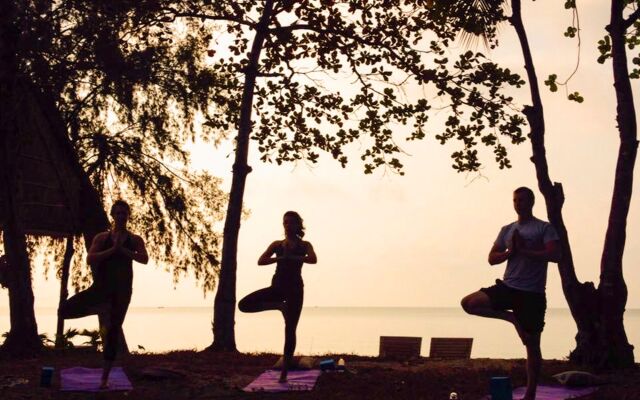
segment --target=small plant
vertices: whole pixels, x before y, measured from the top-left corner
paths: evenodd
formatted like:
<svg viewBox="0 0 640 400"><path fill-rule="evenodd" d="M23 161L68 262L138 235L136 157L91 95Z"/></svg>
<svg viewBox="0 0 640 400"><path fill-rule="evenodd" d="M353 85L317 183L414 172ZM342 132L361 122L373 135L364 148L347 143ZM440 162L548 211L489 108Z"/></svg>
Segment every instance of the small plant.
<svg viewBox="0 0 640 400"><path fill-rule="evenodd" d="M40 333L38 336L42 345L46 346L49 345L53 345L55 342L49 338L47 334L45 333Z"/></svg>
<svg viewBox="0 0 640 400"><path fill-rule="evenodd" d="M99 330L90 330L84 329L83 331L79 332L79 335L89 337L87 338L89 339L82 344L87 344L96 349L97 349L102 346L102 337Z"/></svg>
<svg viewBox="0 0 640 400"><path fill-rule="evenodd" d="M76 347L71 340L79 334L78 330L74 328L70 328L65 331L62 336L56 337L55 347L57 348L68 349Z"/></svg>

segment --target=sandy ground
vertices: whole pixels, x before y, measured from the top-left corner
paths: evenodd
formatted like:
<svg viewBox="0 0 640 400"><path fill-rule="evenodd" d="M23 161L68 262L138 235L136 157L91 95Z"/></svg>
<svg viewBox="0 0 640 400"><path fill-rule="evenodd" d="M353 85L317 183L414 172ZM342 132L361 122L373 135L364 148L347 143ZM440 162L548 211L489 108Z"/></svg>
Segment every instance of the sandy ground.
<svg viewBox="0 0 640 400"><path fill-rule="evenodd" d="M70 350L66 351L46 351L36 358L24 360L0 359L0 400L23 399L259 399L263 398L308 399L448 399L452 391L457 392L460 400L478 400L488 393L488 383L491 376L510 376L514 387L525 385L525 360L478 359L454 361L438 361L423 358L409 362L380 360L376 358L351 355L328 355L316 358L320 359L344 357L349 371L342 373L322 373L314 390L309 392L295 392L283 394L246 393L240 390L277 361L278 356L273 354L240 354L182 351L159 354L133 354L123 358L115 364L122 365L135 388L129 392L81 393L60 392L59 387L59 370L75 366L96 368L101 366L101 355L92 351ZM593 394L581 399L640 400L640 368L629 370L598 374L611 383L602 386ZM584 369L559 360L547 360L543 364L542 383L555 384L552 375L563 371ZM142 372L148 367L158 367L172 370L183 376L152 380ZM47 388L39 387L41 366L53 366L55 370L53 385Z"/></svg>

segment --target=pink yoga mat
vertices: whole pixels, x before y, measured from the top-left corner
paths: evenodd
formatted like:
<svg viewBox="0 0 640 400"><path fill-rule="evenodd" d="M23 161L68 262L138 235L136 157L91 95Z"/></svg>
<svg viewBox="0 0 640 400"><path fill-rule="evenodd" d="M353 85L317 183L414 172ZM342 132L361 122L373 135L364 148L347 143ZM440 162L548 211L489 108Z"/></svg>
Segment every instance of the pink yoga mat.
<svg viewBox="0 0 640 400"><path fill-rule="evenodd" d="M280 371L274 370L267 370L256 378L256 379L243 389L246 392L255 392L259 391L266 392L304 391L309 391L313 389L317 380L321 373L321 370L303 370L289 371L287 383L279 383Z"/></svg>
<svg viewBox="0 0 640 400"><path fill-rule="evenodd" d="M562 386L548 386L538 385L536 392L536 400L563 400L577 398L584 396L593 392L598 388L595 387L573 388ZM513 400L522 398L526 392L526 387L519 387L513 390Z"/></svg>
<svg viewBox="0 0 640 400"><path fill-rule="evenodd" d="M133 389L132 385L125 373L121 367L115 367L111 370L108 383L109 387L106 389L99 389L101 378L102 368L92 368L74 367L61 370L60 377L61 381L60 390L65 391L85 391L89 392L108 391L125 391Z"/></svg>
<svg viewBox="0 0 640 400"><path fill-rule="evenodd" d="M536 393L536 400L564 400L578 398L589 394L598 389L595 387L573 388L562 386L550 386L538 385ZM513 390L513 400L521 399L524 395L527 387L519 387ZM491 395L487 395L481 400L491 400Z"/></svg>
<svg viewBox="0 0 640 400"><path fill-rule="evenodd" d="M559 400L576 399L582 396L585 396L594 392L598 388L596 387L573 388L562 386L550 386L538 385L536 393L536 400ZM513 390L513 400L517 400L522 399L526 391L526 387L519 387ZM480 400L491 400L491 395L487 395Z"/></svg>

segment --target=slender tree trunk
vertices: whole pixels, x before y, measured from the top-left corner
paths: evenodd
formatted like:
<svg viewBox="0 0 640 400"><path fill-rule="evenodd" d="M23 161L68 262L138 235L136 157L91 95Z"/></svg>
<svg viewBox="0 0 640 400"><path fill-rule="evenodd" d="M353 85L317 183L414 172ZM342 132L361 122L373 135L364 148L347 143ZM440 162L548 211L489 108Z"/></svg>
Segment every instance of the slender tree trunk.
<svg viewBox="0 0 640 400"><path fill-rule="evenodd" d="M11 329L2 347L3 353L19 356L31 355L41 349L42 345L38 337L37 327L34 310L34 299L31 284L31 273L25 235L20 231L16 217L11 188L16 173L12 161L15 157L9 152L8 143L9 137L15 133L14 105L12 100L14 96L14 86L17 70L15 54L15 43L17 43L18 32L14 24L16 9L15 1L1 1L0 6L0 196L2 200L2 210L0 210L3 226L4 248L9 266L9 297Z"/></svg>
<svg viewBox="0 0 640 400"><path fill-rule="evenodd" d="M624 327L623 320L627 297L627 288L623 277L622 264L626 235L626 225L632 193L633 181L633 174L638 146L635 110L627 63L625 40L626 25L623 16L625 2L618 0L612 0L610 24L607 28L611 38L614 84L617 103L617 122L620 141L611 206L601 263L600 283L598 287L600 307L599 315L600 319L599 329L600 349L604 353L601 362L604 366L622 367L634 365L633 347L628 342Z"/></svg>
<svg viewBox="0 0 640 400"><path fill-rule="evenodd" d="M213 327L214 341L207 349L217 351L237 351L235 340L236 277L237 263L237 249L246 177L251 170L247 163L251 128L252 128L252 113L253 99L256 79L258 75L260 55L267 35L273 7L273 0L266 0L263 13L256 27L256 31L245 73L244 88L241 103L238 133L236 140L235 160L233 167L233 176L223 234L224 235L221 266L218 287L214 303L214 318Z"/></svg>
<svg viewBox="0 0 640 400"><path fill-rule="evenodd" d="M37 326L34 309L34 297L31 285L31 273L26 244L26 236L17 230L15 218L10 218L6 220L3 234L4 248L9 264L9 292L10 322L11 326L8 336L3 344L1 349L2 353L14 356L31 356L41 350L42 344L38 336Z"/></svg>
<svg viewBox="0 0 640 400"><path fill-rule="evenodd" d="M73 236L69 236L66 240L66 247L61 270L59 304L58 311L68 297L68 283L70 267L71 262L74 252ZM58 315L57 324L55 346L57 348L64 348L64 319Z"/></svg>
<svg viewBox="0 0 640 400"><path fill-rule="evenodd" d="M42 345L39 339L34 309L34 297L31 282L31 270L26 243L26 236L19 229L14 211L13 200L10 189L11 185L11 172L14 168L8 161L6 146L2 143L0 155L0 189L2 190L3 210L2 209L4 251L6 255L9 267L8 272L8 281L10 316L10 329L9 334L2 346L2 353L18 356L29 356L40 350ZM4 127L7 120L3 118L2 122Z"/></svg>
<svg viewBox="0 0 640 400"><path fill-rule="evenodd" d="M520 42L531 92L532 105L525 107L524 112L531 129L530 138L532 149L532 155L531 160L534 164L539 188L544 197L548 218L557 230L562 250L562 256L558 265L563 291L573 318L577 325L576 348L572 353L572 357L582 354L589 354L595 343L595 323L594 316L596 312L595 289L593 283L587 282L583 284L578 281L572 256L572 251L562 213L564 198L563 188L561 183L551 181L546 157L544 112L534 64L526 32L521 15L521 0L512 0L512 15L511 20Z"/></svg>
<svg viewBox="0 0 640 400"><path fill-rule="evenodd" d="M525 107L524 112L531 128L530 137L533 155L531 159L535 166L539 188L544 197L549 220L558 231L562 249L562 257L558 265L564 294L573 317L577 325L576 348L571 352L570 359L575 362L601 366L628 366L628 348L621 343L627 343L622 322L623 303L621 312L612 314L619 316L613 317L609 312L610 306L606 306L602 301L602 279L597 292L592 282L579 283L576 275L567 231L562 216L562 209L564 201L564 195L561 183L552 183L549 175L544 141L545 127L543 108L534 65L526 33L521 16L521 0L512 0L513 13L511 21L517 33L523 52L526 70L531 89L532 105ZM603 335L602 327L606 325L602 317L615 319L615 323L605 322L610 326L615 326L615 340L619 341L624 356L616 358L626 362L610 362L609 349L618 347ZM620 266L620 273L616 277L616 286L619 291L617 295L612 297L619 300L623 290L626 304L626 288L622 279L621 266L622 248L618 247ZM623 238L626 219L626 212L621 226ZM630 197L630 186L628 186L627 211ZM631 346L631 364L633 364L633 355ZM622 281L622 287L618 284Z"/></svg>

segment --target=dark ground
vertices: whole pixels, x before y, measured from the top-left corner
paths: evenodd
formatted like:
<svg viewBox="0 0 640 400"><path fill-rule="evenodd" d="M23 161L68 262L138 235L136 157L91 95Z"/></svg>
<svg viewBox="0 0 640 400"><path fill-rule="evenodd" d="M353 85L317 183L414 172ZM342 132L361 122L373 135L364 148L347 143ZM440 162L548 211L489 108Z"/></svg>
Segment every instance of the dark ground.
<svg viewBox="0 0 640 400"><path fill-rule="evenodd" d="M164 399L298 399L448 399L450 392L457 391L460 400L478 400L488 393L488 383L491 376L510 376L514 387L525 385L525 360L476 359L460 361L436 361L423 358L412 362L382 361L376 358L350 355L327 355L319 359L344 357L351 372L337 373L323 373L314 391L283 394L243 393L240 389L276 362L278 356L271 354L239 354L181 351L162 354L133 354L120 361L132 382L135 390L128 392L86 393L59 392L59 370L74 366L101 367L101 355L88 350L71 350L63 352L48 350L36 358L25 360L0 359L0 400L27 399ZM586 400L603 399L640 400L640 368L600 375L610 382L591 395L581 398ZM565 361L549 360L543 364L542 383L556 383L550 375L569 370L584 370ZM150 366L166 368L183 373L186 377L151 381L142 374L143 369ZM54 366L55 370L53 385L49 388L39 387L41 366ZM16 378L25 378L29 382L7 388Z"/></svg>

